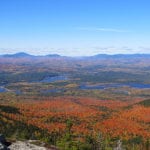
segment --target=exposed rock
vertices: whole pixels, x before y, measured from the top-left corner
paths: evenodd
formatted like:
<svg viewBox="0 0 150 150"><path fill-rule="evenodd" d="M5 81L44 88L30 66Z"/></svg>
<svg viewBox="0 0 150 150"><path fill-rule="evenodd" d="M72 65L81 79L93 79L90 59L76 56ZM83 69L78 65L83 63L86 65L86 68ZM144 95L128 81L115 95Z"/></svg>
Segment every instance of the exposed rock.
<svg viewBox="0 0 150 150"><path fill-rule="evenodd" d="M20 141L16 141L18 142L12 143L13 144L9 146L10 150L53 150L55 149L51 149L40 146L35 145L30 143L30 141L24 141L26 142Z"/></svg>
<svg viewBox="0 0 150 150"><path fill-rule="evenodd" d="M8 148L6 148L8 147L0 142L0 150L11 150Z"/></svg>
<svg viewBox="0 0 150 150"><path fill-rule="evenodd" d="M113 149L116 150L125 150L122 148L122 144L121 140L118 140L117 145L117 147Z"/></svg>
<svg viewBox="0 0 150 150"><path fill-rule="evenodd" d="M5 135L0 134L0 150L57 150L55 147L49 148L44 147L45 144L44 143L40 143L41 146L38 146L32 143L36 142L35 143L39 141L34 140L36 141L32 140L26 141L17 141L11 144L10 142L7 142L4 136Z"/></svg>
<svg viewBox="0 0 150 150"><path fill-rule="evenodd" d="M0 150L9 150L9 148L7 148L10 144L10 143L6 141L5 137L1 134L0 135Z"/></svg>

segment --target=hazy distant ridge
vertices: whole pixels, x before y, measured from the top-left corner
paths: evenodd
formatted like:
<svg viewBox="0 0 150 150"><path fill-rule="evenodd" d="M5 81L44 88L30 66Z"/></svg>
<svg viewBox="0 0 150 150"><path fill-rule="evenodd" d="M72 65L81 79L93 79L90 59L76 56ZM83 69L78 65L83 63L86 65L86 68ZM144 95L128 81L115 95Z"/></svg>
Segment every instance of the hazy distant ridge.
<svg viewBox="0 0 150 150"><path fill-rule="evenodd" d="M24 52L21 52L13 54L8 54L0 55L0 57L7 57L16 58L29 57L60 57L60 55L56 54L52 54L40 56L38 55L32 55Z"/></svg>
<svg viewBox="0 0 150 150"><path fill-rule="evenodd" d="M101 58L150 58L150 54L112 54L114 55L106 54L96 54L98 55L88 56L83 56L78 58L92 58L96 59ZM18 53L12 54L8 54L0 55L0 57L16 58L31 57L29 58L34 57L65 57L58 54L54 54L42 55L32 55L24 52L20 52ZM74 57L69 56L72 58Z"/></svg>

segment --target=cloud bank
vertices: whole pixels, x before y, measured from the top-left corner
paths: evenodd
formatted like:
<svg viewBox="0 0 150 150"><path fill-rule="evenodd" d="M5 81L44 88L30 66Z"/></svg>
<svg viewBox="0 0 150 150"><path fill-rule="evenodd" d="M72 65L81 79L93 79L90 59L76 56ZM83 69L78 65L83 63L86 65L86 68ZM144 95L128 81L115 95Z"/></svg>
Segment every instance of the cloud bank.
<svg viewBox="0 0 150 150"><path fill-rule="evenodd" d="M0 55L5 54L12 54L20 52L24 52L35 55L42 55L53 54L57 54L65 56L89 56L99 54L133 54L137 53L142 54L150 54L150 48L148 47L138 47L134 48L123 46L125 47L116 47L112 46L108 47L94 46L90 46L92 47L86 47L86 48L81 47L71 48L31 48L33 49L27 48L19 48L15 49L5 48L0 48Z"/></svg>

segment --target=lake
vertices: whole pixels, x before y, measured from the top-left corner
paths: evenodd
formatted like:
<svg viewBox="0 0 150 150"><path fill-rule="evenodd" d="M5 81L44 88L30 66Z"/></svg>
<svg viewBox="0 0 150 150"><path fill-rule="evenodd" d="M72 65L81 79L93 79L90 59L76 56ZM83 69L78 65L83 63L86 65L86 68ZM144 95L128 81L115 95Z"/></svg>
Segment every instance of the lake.
<svg viewBox="0 0 150 150"><path fill-rule="evenodd" d="M50 77L46 77L42 80L38 82L46 83L50 83L58 81L68 80L68 76L66 75L62 75L58 76Z"/></svg>
<svg viewBox="0 0 150 150"><path fill-rule="evenodd" d="M124 86L128 87L142 89L150 88L150 84L144 84L140 83L142 84L138 83L123 83L125 84L121 83L113 83L111 84L107 84L93 85L88 85L84 84L80 85L80 87L79 88L83 90L94 90L99 89L101 90L106 89L113 88L126 87Z"/></svg>
<svg viewBox="0 0 150 150"><path fill-rule="evenodd" d="M7 92L7 90L3 87L1 85L0 89L0 93Z"/></svg>

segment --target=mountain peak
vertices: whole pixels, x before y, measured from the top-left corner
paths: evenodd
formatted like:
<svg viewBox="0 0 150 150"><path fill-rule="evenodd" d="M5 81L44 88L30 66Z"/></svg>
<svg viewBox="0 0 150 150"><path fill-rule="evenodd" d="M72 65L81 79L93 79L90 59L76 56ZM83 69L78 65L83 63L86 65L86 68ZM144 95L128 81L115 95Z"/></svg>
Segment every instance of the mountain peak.
<svg viewBox="0 0 150 150"><path fill-rule="evenodd" d="M24 52L20 52L18 53L13 54L9 54L1 55L4 57L31 57L33 56L29 54Z"/></svg>

